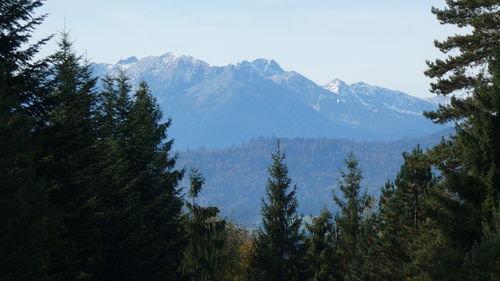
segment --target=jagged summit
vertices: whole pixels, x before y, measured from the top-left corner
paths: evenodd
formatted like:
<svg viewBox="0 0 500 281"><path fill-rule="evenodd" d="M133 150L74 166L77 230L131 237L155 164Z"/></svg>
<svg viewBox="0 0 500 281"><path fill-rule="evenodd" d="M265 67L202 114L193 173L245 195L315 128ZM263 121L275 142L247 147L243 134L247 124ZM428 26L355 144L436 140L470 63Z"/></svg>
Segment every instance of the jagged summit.
<svg viewBox="0 0 500 281"><path fill-rule="evenodd" d="M254 60L252 63L256 68L260 69L264 72L269 73L273 73L273 75L281 73L285 72L284 71L279 64L275 61L271 59L271 60L259 58L259 59Z"/></svg>
<svg viewBox="0 0 500 281"><path fill-rule="evenodd" d="M280 74L285 72L276 61L267 59L260 58L252 61L247 61L245 60L235 65L235 69L246 69L254 72L264 77L268 77Z"/></svg>
<svg viewBox="0 0 500 281"><path fill-rule="evenodd" d="M172 52L168 52L160 56L160 58L165 59L175 59L179 57L179 56Z"/></svg>
<svg viewBox="0 0 500 281"><path fill-rule="evenodd" d="M373 91L377 89L382 87L375 86L364 82L357 82L352 84L349 86L354 87L360 89L364 89L368 91Z"/></svg>
<svg viewBox="0 0 500 281"><path fill-rule="evenodd" d="M324 88L334 93L338 94L343 90L349 87L345 82L337 78L336 78L324 86Z"/></svg>
<svg viewBox="0 0 500 281"><path fill-rule="evenodd" d="M122 59L117 62L116 65L120 65L141 64L155 63L164 64L170 64L179 61L195 63L204 63L204 62L195 58L191 56L185 55L177 55L171 52L168 52L164 54L159 56L150 56L139 58L132 56L126 59ZM114 65L109 65L112 66Z"/></svg>
<svg viewBox="0 0 500 281"><path fill-rule="evenodd" d="M129 64L134 63L138 61L137 57L133 56L132 56L128 58L123 60L120 60L116 63L119 65Z"/></svg>
<svg viewBox="0 0 500 281"><path fill-rule="evenodd" d="M223 67L250 68L264 75L270 76L280 74L285 72L281 67L275 60L271 59L258 58L252 61L248 61L244 60L236 64L232 64L225 66L213 66L203 61L188 55L178 55L172 52L167 52L162 55L158 56L150 56L139 58L132 56L126 59L122 59L118 61L115 65L107 64L108 68L113 68L114 66L123 65L135 64L140 65L148 65L153 63L158 64L170 64L179 62L195 64L205 64L211 67Z"/></svg>

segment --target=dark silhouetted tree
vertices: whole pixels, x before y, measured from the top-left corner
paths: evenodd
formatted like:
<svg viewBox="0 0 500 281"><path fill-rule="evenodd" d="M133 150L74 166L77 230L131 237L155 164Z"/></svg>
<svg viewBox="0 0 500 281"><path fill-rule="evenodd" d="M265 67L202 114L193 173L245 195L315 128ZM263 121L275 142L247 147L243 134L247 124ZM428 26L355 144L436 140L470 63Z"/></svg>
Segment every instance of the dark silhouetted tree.
<svg viewBox="0 0 500 281"><path fill-rule="evenodd" d="M191 281L213 281L220 280L218 273L224 269L222 268L224 255L223 251L225 239L225 232L226 222L218 217L219 209L216 207L203 207L198 205L195 200L202 189L204 182L204 178L198 170L192 169L189 176L190 186L188 194L192 201L186 203L188 213L184 221L185 229L187 237L187 243L182 264L182 270Z"/></svg>
<svg viewBox="0 0 500 281"><path fill-rule="evenodd" d="M306 225L308 235L305 241L307 252L306 264L310 281L322 281L339 280L339 258L337 248L337 235L335 226L333 222L333 217L327 209L323 209L318 217L313 217L311 223Z"/></svg>
<svg viewBox="0 0 500 281"><path fill-rule="evenodd" d="M37 175L34 166L34 159L39 150L39 145L34 135L36 126L44 112L43 105L46 92L43 86L45 62L34 62L33 58L48 38L31 44L30 39L35 28L44 21L45 15L36 16L35 10L42 5L43 1L28 0L24 1L14 0L5 0L0 3L0 207L0 271L4 280L43 280L45 276L41 270L45 254L48 233L44 218L47 214L46 197L44 181Z"/></svg>
<svg viewBox="0 0 500 281"><path fill-rule="evenodd" d="M372 198L365 192L361 193L361 182L362 176L358 161L356 159L354 153L350 152L345 161L346 171L341 170L338 188L342 194L341 198L335 194L333 198L340 211L335 218L335 222L339 236L338 240L340 260L340 269L341 275L348 281L353 271L353 263L359 253L358 241L359 235L362 230L363 215L371 206Z"/></svg>
<svg viewBox="0 0 500 281"><path fill-rule="evenodd" d="M274 281L292 281L302 280L302 271L305 271L302 265L303 243L303 235L301 229L302 217L297 214L298 202L296 198L296 187L291 185L291 180L288 176L288 168L284 162L285 158L285 154L281 152L279 142L278 142L276 151L270 155L273 161L272 165L268 168L269 174L268 182L266 189L267 200L263 200L261 214L262 212L262 225L258 232L255 243L255 247L254 268L256 272L252 279Z"/></svg>

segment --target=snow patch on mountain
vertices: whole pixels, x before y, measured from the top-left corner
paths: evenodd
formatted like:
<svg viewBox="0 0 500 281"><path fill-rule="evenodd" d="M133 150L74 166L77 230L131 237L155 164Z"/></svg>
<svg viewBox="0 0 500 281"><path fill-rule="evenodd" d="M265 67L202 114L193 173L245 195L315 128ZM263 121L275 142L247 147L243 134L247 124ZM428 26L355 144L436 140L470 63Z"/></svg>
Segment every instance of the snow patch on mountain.
<svg viewBox="0 0 500 281"><path fill-rule="evenodd" d="M340 94L340 92L345 92L349 87L345 82L339 79L335 79L333 80L324 86L324 88L335 94Z"/></svg>

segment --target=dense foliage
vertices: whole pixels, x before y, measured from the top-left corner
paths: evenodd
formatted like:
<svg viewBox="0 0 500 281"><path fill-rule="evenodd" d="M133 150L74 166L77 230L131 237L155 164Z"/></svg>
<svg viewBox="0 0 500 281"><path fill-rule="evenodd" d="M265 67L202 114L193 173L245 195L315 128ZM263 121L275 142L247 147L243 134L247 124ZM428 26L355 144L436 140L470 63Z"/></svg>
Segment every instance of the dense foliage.
<svg viewBox="0 0 500 281"><path fill-rule="evenodd" d="M32 133L38 122L43 105L41 101L46 93L42 86L43 74L46 65L42 62L33 62L33 58L46 39L30 45L30 39L34 28L42 22L45 16L33 17L34 10L42 5L42 1L2 1L0 5L0 230L0 268L0 272L11 280L30 280L43 279L44 275L39 265L45 257L42 247L47 234L44 218L44 214L47 210L43 181L36 173L34 166L34 158L38 151L38 144Z"/></svg>
<svg viewBox="0 0 500 281"><path fill-rule="evenodd" d="M454 121L456 133L426 152L418 146L402 155L403 162L395 178L382 186L377 208L362 183L361 163L352 152L347 156L331 201L339 209L334 214L325 207L319 216L306 220L298 211L297 187L293 185L279 142L269 167L265 198L261 203L262 222L257 230L244 229L220 217L218 207L201 205L198 198L205 180L199 171L193 169L189 176L190 187L185 195L179 185L185 171L176 167L177 157L171 151L173 140L167 135L171 120L165 119L146 82L133 89L125 73L101 79L91 76L92 68L74 52L68 33L61 33L58 50L38 63L32 59L46 39L30 45L31 34L46 16L34 16L35 11L43 2L35 0L3 0L0 4L0 269L2 280L157 280L224 281L265 280L270 281L301 280L322 281L381 280L500 280L500 55L499 38L500 14L498 1L448 0L446 9L432 9L441 22L470 28L470 34L452 36L436 45L444 53L454 53L446 59L429 62L428 76L437 79L431 89L444 95L466 90L468 95L425 115L438 123Z"/></svg>

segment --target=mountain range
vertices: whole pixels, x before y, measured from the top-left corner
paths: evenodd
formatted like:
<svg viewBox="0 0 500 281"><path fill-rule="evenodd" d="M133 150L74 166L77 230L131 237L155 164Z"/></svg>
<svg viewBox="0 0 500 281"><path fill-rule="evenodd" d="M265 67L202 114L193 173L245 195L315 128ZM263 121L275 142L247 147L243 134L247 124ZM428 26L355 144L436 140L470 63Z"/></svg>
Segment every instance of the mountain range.
<svg viewBox="0 0 500 281"><path fill-rule="evenodd" d="M277 138L281 138L282 148L287 154L291 177L298 186L298 196L301 212L305 214L317 214L322 206L334 207L331 199L339 171L348 152L353 151L358 157L364 173L363 187L375 196L386 180L393 179L402 162L401 152L410 150L418 144L425 148L438 143L441 137L451 133L449 128L434 124L422 115L423 111L435 110L439 104L449 102L445 97L418 98L401 92L363 83L348 84L336 78L323 87L294 71L284 71L275 60L260 59L222 66L214 66L189 56L177 56L171 53L156 57L152 56L139 59L132 57L114 64L93 64L94 73L98 76L113 75L125 70L135 87L142 81L147 82L166 117L172 118L173 123L168 132L175 142L174 148L178 153L178 167L198 168L206 178L206 185L199 199L203 204L220 206L222 214L250 227L258 223L261 198L264 194L270 153L274 150Z"/></svg>
<svg viewBox="0 0 500 281"><path fill-rule="evenodd" d="M152 92L156 97L166 117L172 117L173 123L168 134L175 139L175 149L180 150L199 147L218 148L236 145L257 137L304 138L330 138L360 141L384 141L432 134L443 129L422 116L422 112L437 109L436 100L426 100L411 96L405 93L363 83L348 84L336 78L326 85L320 86L297 72L283 70L275 60L260 59L222 66L214 66L189 56L178 56L168 53L158 57L152 56L139 59L132 57L114 64L93 64L94 74L100 76L116 74L120 70L126 71L135 86L142 80L148 83Z"/></svg>

